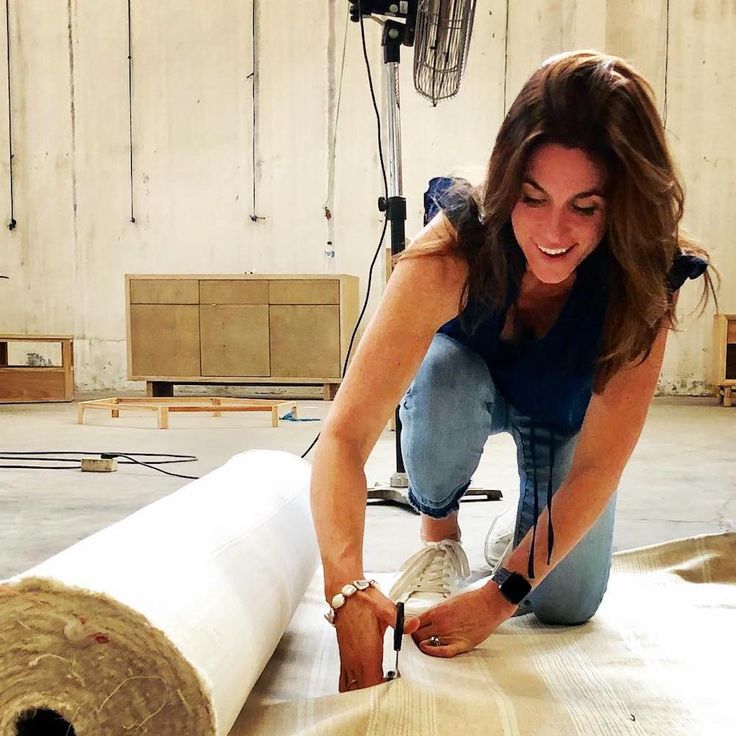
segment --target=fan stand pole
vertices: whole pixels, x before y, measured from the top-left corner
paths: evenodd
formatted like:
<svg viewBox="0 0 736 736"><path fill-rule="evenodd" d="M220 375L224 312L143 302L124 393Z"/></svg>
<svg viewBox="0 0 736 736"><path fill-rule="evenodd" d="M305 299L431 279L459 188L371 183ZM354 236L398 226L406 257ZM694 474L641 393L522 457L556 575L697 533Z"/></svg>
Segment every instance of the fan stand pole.
<svg viewBox="0 0 736 736"><path fill-rule="evenodd" d="M387 19L384 23L382 43L384 49L385 79L385 94L389 167L388 172L388 199L380 197L378 201L379 211L385 212L390 225L392 257L401 253L405 248L406 200L403 195L401 156L399 74L400 52L407 26ZM389 485L378 484L368 489L368 499L387 501L401 505L416 513L407 498L408 481L401 449L401 423L398 407L395 411L395 446L396 470L391 476ZM486 500L498 500L503 496L499 490L471 488L466 491L465 496L482 496Z"/></svg>
<svg viewBox="0 0 736 736"><path fill-rule="evenodd" d="M378 207L381 212L385 212L390 225L391 247L392 258L401 253L405 247L406 202L402 192L401 139L399 80L400 51L405 30L405 25L388 20L384 22L382 41L385 68L384 85L387 125L385 129L388 146L388 199L382 196L378 201ZM408 484L401 448L401 424L398 407L395 411L395 448L396 470L391 476L389 486L379 484L368 490L368 498L387 500L404 505L413 510L406 496Z"/></svg>

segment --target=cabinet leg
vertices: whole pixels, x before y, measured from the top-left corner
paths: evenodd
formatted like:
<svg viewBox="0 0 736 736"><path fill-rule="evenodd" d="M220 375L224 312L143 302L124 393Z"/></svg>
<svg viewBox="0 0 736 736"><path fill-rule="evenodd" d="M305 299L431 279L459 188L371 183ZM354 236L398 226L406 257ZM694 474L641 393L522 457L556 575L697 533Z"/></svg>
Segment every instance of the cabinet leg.
<svg viewBox="0 0 736 736"><path fill-rule="evenodd" d="M340 384L323 384L323 400L328 401L334 400L336 394Z"/></svg>
<svg viewBox="0 0 736 736"><path fill-rule="evenodd" d="M160 381L150 381L146 383L147 391L147 396L152 397L174 397L174 384L172 383Z"/></svg>
<svg viewBox="0 0 736 736"><path fill-rule="evenodd" d="M733 391L732 387L726 386L724 389L723 405L726 407L731 407L733 404L732 390Z"/></svg>

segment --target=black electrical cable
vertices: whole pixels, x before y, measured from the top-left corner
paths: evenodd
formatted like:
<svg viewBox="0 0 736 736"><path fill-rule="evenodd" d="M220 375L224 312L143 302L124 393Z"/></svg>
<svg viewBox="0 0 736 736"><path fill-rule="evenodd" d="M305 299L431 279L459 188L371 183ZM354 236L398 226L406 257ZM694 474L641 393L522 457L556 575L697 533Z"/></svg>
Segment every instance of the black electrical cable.
<svg viewBox="0 0 736 736"><path fill-rule="evenodd" d="M197 456L166 453L132 453L110 452L72 451L0 451L0 460L13 460L17 464L9 465L0 465L0 468L11 469L80 470L81 464L80 457L57 457L61 456L88 456L108 458L127 458L119 464L139 464L165 474L192 480L199 477L172 473L155 466L166 464L188 462L194 462L198 460ZM52 462L69 463L66 465L39 465L19 464L27 462L43 463ZM147 462L136 460L136 456L147 458L174 458L170 459L151 460Z"/></svg>
<svg viewBox="0 0 736 736"><path fill-rule="evenodd" d="M131 0L128 0L127 7L128 62L129 124L129 161L130 183L130 222L135 224L134 207L134 174L133 151L133 131L132 108L132 39Z"/></svg>
<svg viewBox="0 0 736 736"><path fill-rule="evenodd" d="M9 0L6 0L6 40L7 62L7 81L8 103L8 129L9 151L9 184L10 206L10 219L8 225L9 231L15 229L17 223L14 217L14 200L13 177L13 160L14 156L13 149L12 116L11 75L10 31Z"/></svg>
<svg viewBox="0 0 736 736"><path fill-rule="evenodd" d="M377 124L378 150L384 186L385 197L388 201L388 183L382 147L382 139L380 115L377 104L373 83L371 69L367 49L361 3L359 1L360 17L361 41L371 97ZM365 299L354 329L351 336L342 371L343 378L347 370L347 366L356 335L368 305L371 289L374 267L382 248L388 224L388 213L386 213L382 231L378 244L369 268L369 273ZM304 458L312 450L320 436L321 432L315 438L308 448L300 457Z"/></svg>

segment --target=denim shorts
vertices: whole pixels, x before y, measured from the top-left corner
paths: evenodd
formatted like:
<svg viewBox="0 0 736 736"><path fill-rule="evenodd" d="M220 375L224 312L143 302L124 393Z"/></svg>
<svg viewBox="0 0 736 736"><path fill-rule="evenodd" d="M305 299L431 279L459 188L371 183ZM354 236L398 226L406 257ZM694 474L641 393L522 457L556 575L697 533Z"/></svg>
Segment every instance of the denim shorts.
<svg viewBox="0 0 736 736"><path fill-rule="evenodd" d="M522 415L497 391L486 363L477 353L447 335L437 334L400 406L402 452L409 481L409 499L416 509L434 518L441 518L458 509L460 500L477 468L488 436L509 432L516 443L520 486L514 542L515 548L535 522L533 480L536 474L539 514L546 508L548 486L554 494L569 472L579 433L564 433ZM581 541L546 577L522 604L520 611L533 611L542 622L571 625L584 622L594 614L603 598L610 572L616 497L615 493L603 513Z"/></svg>

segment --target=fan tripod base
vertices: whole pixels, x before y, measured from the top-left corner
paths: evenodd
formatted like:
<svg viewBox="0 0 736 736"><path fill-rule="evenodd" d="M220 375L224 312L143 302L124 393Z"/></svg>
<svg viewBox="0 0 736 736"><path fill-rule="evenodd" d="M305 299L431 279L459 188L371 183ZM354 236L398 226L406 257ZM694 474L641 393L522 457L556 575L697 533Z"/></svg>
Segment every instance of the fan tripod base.
<svg viewBox="0 0 736 736"><path fill-rule="evenodd" d="M368 501L376 501L394 504L404 507L417 515L418 513L408 500L408 479L406 474L397 472L391 476L390 485L377 483L367 491ZM467 501L500 501L503 497L502 491L495 489L483 489L471 485L464 493L463 499Z"/></svg>

